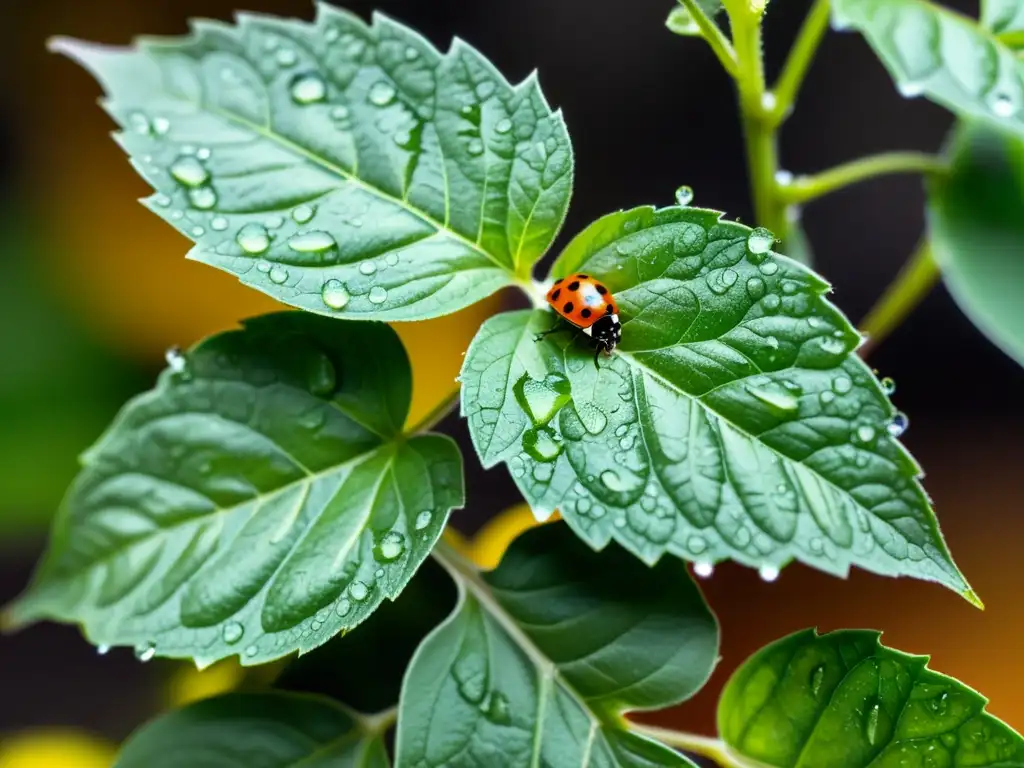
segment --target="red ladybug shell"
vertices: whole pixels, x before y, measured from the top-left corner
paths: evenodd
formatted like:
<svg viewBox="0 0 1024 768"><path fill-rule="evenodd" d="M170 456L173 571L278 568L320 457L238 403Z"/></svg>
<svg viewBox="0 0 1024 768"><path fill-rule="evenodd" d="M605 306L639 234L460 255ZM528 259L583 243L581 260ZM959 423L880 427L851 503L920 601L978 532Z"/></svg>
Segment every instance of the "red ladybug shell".
<svg viewBox="0 0 1024 768"><path fill-rule="evenodd" d="M575 274L556 280L546 297L548 303L558 314L577 327L588 328L604 315L617 315L618 311L617 304L608 289L598 281L586 274Z"/></svg>

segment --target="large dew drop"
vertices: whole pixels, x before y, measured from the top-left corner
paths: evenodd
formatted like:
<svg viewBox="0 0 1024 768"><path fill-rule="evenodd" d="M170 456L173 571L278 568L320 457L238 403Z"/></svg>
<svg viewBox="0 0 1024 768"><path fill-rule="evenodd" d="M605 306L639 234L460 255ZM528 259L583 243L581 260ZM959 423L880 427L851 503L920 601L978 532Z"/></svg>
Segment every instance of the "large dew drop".
<svg viewBox="0 0 1024 768"><path fill-rule="evenodd" d="M269 247L270 243L270 238L266 228L259 224L251 223L244 226L238 233L236 237L236 241L241 248L248 254L257 255L264 253Z"/></svg>
<svg viewBox="0 0 1024 768"><path fill-rule="evenodd" d="M367 295L369 301L373 304L381 304L387 301L388 297L388 293L386 289L381 286L373 286Z"/></svg>
<svg viewBox="0 0 1024 768"><path fill-rule="evenodd" d="M368 95L368 100L374 105L380 107L386 107L394 101L396 94L395 87L384 81L379 81L370 88Z"/></svg>
<svg viewBox="0 0 1024 768"><path fill-rule="evenodd" d="M332 236L326 232L319 230L295 235L288 240L288 245L291 250L301 253L320 253L328 251L336 246L336 242Z"/></svg>
<svg viewBox="0 0 1024 768"><path fill-rule="evenodd" d="M887 430L888 434L895 438L900 437L905 432L909 425L909 418L902 412L897 412L887 426Z"/></svg>
<svg viewBox="0 0 1024 768"><path fill-rule="evenodd" d="M217 194L210 185L201 187L190 189L188 194L190 202L194 208L201 210L209 210L215 207L217 203Z"/></svg>
<svg viewBox="0 0 1024 768"><path fill-rule="evenodd" d="M424 510L418 514L415 520L414 526L416 531L421 531L427 528L430 524L433 514L431 510Z"/></svg>
<svg viewBox="0 0 1024 768"><path fill-rule="evenodd" d="M401 556L405 549L405 537L400 533L392 531L385 534L379 541L374 550L375 559L381 562L392 562Z"/></svg>
<svg viewBox="0 0 1024 768"><path fill-rule="evenodd" d="M327 84L318 72L307 72L294 76L290 86L290 95L297 104L306 105L324 101L327 94Z"/></svg>
<svg viewBox="0 0 1024 768"><path fill-rule="evenodd" d="M549 427L541 426L526 431L523 435L521 443L523 450L536 461L545 462L552 462L561 454L563 447L561 439L556 432Z"/></svg>
<svg viewBox="0 0 1024 768"><path fill-rule="evenodd" d="M338 280L332 279L325 282L321 291L321 297L325 305L332 309L339 310L344 308L350 300L350 295L343 284Z"/></svg>
<svg viewBox="0 0 1024 768"><path fill-rule="evenodd" d="M690 186L684 185L676 189L675 195L677 204L682 207L686 207L690 205L694 198L694 191Z"/></svg>
<svg viewBox="0 0 1024 768"><path fill-rule="evenodd" d="M187 187L198 187L206 183L209 179L209 172L201 162L193 156L187 155L180 155L170 167L171 176L181 184Z"/></svg>
<svg viewBox="0 0 1024 768"><path fill-rule="evenodd" d="M244 631L243 625L236 621L230 621L225 624L222 631L222 637L225 643L230 644L236 643L242 638Z"/></svg>
<svg viewBox="0 0 1024 768"><path fill-rule="evenodd" d="M768 253L775 243L775 237L770 231L763 227L758 227L753 230L748 237L747 242L747 247L750 252L757 255Z"/></svg>
<svg viewBox="0 0 1024 768"><path fill-rule="evenodd" d="M529 417L535 426L547 424L551 419L570 399L570 384L564 377L558 374L550 374L542 381L531 378L528 374L524 374L513 387L514 396L519 404Z"/></svg>

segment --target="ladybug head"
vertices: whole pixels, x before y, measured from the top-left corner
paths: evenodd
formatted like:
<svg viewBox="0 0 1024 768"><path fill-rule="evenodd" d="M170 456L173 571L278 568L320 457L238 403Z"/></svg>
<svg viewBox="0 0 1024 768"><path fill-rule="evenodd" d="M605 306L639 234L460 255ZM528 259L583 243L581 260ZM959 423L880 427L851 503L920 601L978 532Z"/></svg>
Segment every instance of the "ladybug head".
<svg viewBox="0 0 1024 768"><path fill-rule="evenodd" d="M584 331L593 341L598 348L610 353L621 340L621 325L617 314L609 314L601 317Z"/></svg>

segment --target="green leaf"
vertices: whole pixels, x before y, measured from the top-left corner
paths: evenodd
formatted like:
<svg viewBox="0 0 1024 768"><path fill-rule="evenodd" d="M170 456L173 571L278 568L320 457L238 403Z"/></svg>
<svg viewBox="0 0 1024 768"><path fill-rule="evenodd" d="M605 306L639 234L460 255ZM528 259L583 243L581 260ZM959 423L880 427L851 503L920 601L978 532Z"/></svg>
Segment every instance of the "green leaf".
<svg viewBox="0 0 1024 768"><path fill-rule="evenodd" d="M995 34L1008 37L1017 33L1024 32L1024 0L982 0L982 11L981 15L982 23ZM1013 46L1024 45L1024 36L1018 40L1015 36Z"/></svg>
<svg viewBox="0 0 1024 768"><path fill-rule="evenodd" d="M472 47L458 39L444 55L417 33L378 14L370 27L352 15L320 2L315 24L258 15L239 15L237 26L195 20L191 36L166 40L142 39L132 48L114 49L61 38L51 46L88 67L108 91L107 108L124 130L116 136L141 174L158 190L145 203L197 244L188 257L221 268L278 300L306 310L346 318L409 320L440 316L472 304L529 272L533 263L549 247L564 218L572 186L572 150L561 113L550 111L534 75L514 88Z"/></svg>
<svg viewBox="0 0 1024 768"><path fill-rule="evenodd" d="M463 367L463 407L475 446L485 467L503 461L540 519L557 509L578 534L598 550L614 539L650 564L667 553L709 566L727 557L763 569L768 579L793 558L828 572L844 576L852 564L885 575L905 575L934 580L977 600L951 559L919 479L919 466L892 435L901 423L875 377L854 352L861 338L841 313L824 298L827 282L789 259L770 253L771 233L720 220L719 213L696 208L642 208L606 215L573 240L552 269L555 277L581 272L600 279L617 298L623 327L621 345L595 369L593 349L569 329L536 342L533 336L558 321L552 313L538 310L502 314L487 321L472 344Z"/></svg>
<svg viewBox="0 0 1024 768"><path fill-rule="evenodd" d="M672 9L666 21L666 27L674 33L683 36L702 36L702 32L688 9L683 4ZM721 0L696 0L696 4L708 18L714 18L722 8Z"/></svg>
<svg viewBox="0 0 1024 768"><path fill-rule="evenodd" d="M936 179L930 184L928 208L933 253L951 293L965 314L998 346L1024 365L1024 308L1019 297L1024 282L1024 261L1020 258L1024 243L1024 142L980 124L963 124L956 130L951 147L951 171L948 177Z"/></svg>
<svg viewBox="0 0 1024 768"><path fill-rule="evenodd" d="M854 28L862 33L886 66L904 97L924 95L961 116L983 119L1024 135L1024 63L990 31L969 18L923 0L837 0L834 4L834 26L841 29Z"/></svg>
<svg viewBox="0 0 1024 768"><path fill-rule="evenodd" d="M958 681L926 668L928 657L908 655L881 645L878 632L862 630L836 631L822 636L809 629L775 642L755 654L742 665L726 685L718 707L718 733L732 750L760 765L793 768L843 768L919 766L1016 768L1024 765L1024 739L1005 724L985 712L986 699Z"/></svg>
<svg viewBox="0 0 1024 768"><path fill-rule="evenodd" d="M460 587L460 602L452 616L422 644L404 680L397 736L397 765L510 768L532 765L555 766L692 766L686 758L627 730L621 714L626 710L659 709L690 697L705 684L717 660L718 625L681 562L667 560L650 570L617 547L599 555L588 549L562 525L553 524L530 530L514 541L496 570L482 575L441 543L435 551Z"/></svg>
<svg viewBox="0 0 1024 768"><path fill-rule="evenodd" d="M28 593L10 611L14 624L44 618L81 623L88 637L99 645L134 645L141 656L191 657L201 666L236 653L248 665L313 648L366 619L385 597L394 600L429 552L453 508L464 503L461 457L454 442L442 435L402 436L411 390L409 364L395 332L380 323L341 325L329 319L296 312L266 316L248 322L243 329L208 338L161 376L156 389L131 401L98 443L83 458L84 469L74 483L56 522L51 547Z"/></svg>
<svg viewBox="0 0 1024 768"><path fill-rule="evenodd" d="M118 758L114 768L178 768L182 766L201 766L205 768L287 768L291 766L307 768L384 768L390 765L379 722L371 717L361 715L325 698L283 693L235 693L204 700L164 715L144 726L131 736Z"/></svg>

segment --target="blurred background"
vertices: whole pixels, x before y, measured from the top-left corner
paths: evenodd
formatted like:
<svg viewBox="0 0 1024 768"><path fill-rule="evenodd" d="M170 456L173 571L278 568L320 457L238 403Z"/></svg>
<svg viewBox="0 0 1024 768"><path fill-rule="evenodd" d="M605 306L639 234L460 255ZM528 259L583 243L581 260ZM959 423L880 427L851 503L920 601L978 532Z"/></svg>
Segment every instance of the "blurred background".
<svg viewBox="0 0 1024 768"><path fill-rule="evenodd" d="M0 504L0 605L15 596L26 583L63 490L74 475L77 455L95 439L125 399L151 386L169 345L184 345L279 306L224 273L182 258L190 244L135 201L149 192L109 136L113 124L96 104L100 89L82 69L45 51L45 40L54 33L125 45L136 34L182 34L190 17L230 18L238 0L34 0L30 4L3 0L0 54ZM920 461L950 548L988 608L982 613L940 586L855 572L844 582L794 564L773 584L762 583L752 569L721 565L703 587L723 626L723 661L705 692L655 721L712 734L717 693L733 668L764 643L807 626L879 628L887 645L933 656L932 667L957 677L991 698L991 712L1024 731L1023 611L1024 473L1024 372L976 332L940 286L869 361L899 385L893 400L912 420L904 440ZM443 49L455 34L474 44L515 82L537 68L549 102L563 109L577 150L576 193L556 250L591 220L610 211L643 203L669 204L681 183L696 189L696 203L753 221L731 85L702 40L676 38L662 26L672 0L348 0L347 7L367 18L374 6L423 32ZM41 626L0 639L0 767L107 765L111 746L160 708L235 681L233 667L217 667L203 674L171 662L140 663L126 650L99 657L73 627ZM830 33L812 69L796 113L782 134L783 165L796 173L817 171L855 156L888 149L938 150L952 121L945 111L924 101L900 99L879 62L858 35ZM914 248L923 224L921 184L915 177L875 180L808 206L804 216L819 270L835 285L833 300L857 322ZM423 413L452 389L463 351L483 318L518 299L503 295L454 316L429 323L397 326L414 359L416 412ZM470 505L452 519L468 535L519 499L504 468L485 473L476 466L464 426L453 416L442 426L464 444ZM776 73L810 0L775 0L769 8L766 37L768 74ZM246 0L245 9L310 19L314 11L308 0ZM947 3L975 16L977 0Z"/></svg>

